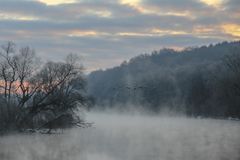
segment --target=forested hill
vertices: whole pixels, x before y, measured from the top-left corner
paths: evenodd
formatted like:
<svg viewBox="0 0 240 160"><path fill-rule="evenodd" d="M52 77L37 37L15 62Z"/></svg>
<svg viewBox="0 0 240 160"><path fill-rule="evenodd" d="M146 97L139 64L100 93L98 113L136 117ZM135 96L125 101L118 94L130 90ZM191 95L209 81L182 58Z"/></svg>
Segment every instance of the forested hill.
<svg viewBox="0 0 240 160"><path fill-rule="evenodd" d="M163 109L168 109L186 113L195 116L225 116L240 117L240 89L240 82L238 78L240 78L240 40L233 42L225 42L214 45L188 48L181 51L177 51L172 49L163 49L159 51L154 51L150 54L146 54L135 57L126 62L124 62L119 66L110 69L94 71L88 77L88 81L89 85L88 89L90 94L94 97L96 106L105 106L114 107L116 104L124 107L125 104L133 104L136 106L140 105L146 108L157 112ZM232 66L239 67L239 73L234 70ZM234 64L231 63L239 63L239 64Z"/></svg>

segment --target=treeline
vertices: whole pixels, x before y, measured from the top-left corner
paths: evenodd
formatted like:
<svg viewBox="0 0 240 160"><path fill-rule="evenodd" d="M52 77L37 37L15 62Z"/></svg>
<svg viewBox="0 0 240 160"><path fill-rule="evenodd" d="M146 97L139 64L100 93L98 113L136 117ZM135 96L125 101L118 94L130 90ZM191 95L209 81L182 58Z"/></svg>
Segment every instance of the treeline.
<svg viewBox="0 0 240 160"><path fill-rule="evenodd" d="M240 41L234 42L225 42L213 45L191 48L187 48L181 51L176 51L172 49L163 49L159 51L155 51L150 54L144 54L131 59L127 62L123 62L120 66L105 70L99 70L91 73L88 78L89 86L88 90L95 100L95 107L100 108L106 106L112 107L121 106L123 109L130 104L137 107L142 107L153 112L160 112L163 110L167 110L175 112L181 112L191 116L215 117L222 118L229 117L240 118Z"/></svg>
<svg viewBox="0 0 240 160"><path fill-rule="evenodd" d="M83 69L76 55L71 54L67 56L65 61L61 62L55 62L49 61L45 63L40 63L39 59L36 55L34 50L29 47L23 47L18 49L14 43L9 42L1 46L0 53L0 133L3 133L15 131L25 131L30 130L32 131L48 129L48 133L53 129L66 128L74 126L80 126L85 125L85 123L77 111L82 107L86 105L87 99L84 90L86 84L82 73Z"/></svg>

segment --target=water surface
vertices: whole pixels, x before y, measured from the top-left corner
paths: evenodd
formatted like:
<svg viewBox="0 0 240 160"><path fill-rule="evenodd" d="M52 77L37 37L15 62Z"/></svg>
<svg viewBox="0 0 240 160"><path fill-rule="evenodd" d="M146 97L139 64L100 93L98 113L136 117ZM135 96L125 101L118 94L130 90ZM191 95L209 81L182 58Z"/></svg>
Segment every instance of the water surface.
<svg viewBox="0 0 240 160"><path fill-rule="evenodd" d="M196 119L180 117L147 116L139 115L124 115L97 113L86 114L88 121L96 122L92 128L80 129L78 128L65 131L61 134L43 135L39 134L27 135L13 135L5 136L0 138L0 159L3 160L240 160L240 123L236 121L205 119Z"/></svg>

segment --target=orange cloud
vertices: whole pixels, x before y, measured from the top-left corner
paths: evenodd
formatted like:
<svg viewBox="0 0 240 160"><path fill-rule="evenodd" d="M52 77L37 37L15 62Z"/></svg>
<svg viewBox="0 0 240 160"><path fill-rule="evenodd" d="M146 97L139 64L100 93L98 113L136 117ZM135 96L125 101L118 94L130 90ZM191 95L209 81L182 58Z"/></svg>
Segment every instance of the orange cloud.
<svg viewBox="0 0 240 160"><path fill-rule="evenodd" d="M110 17L112 16L112 13L110 11L106 10L97 11L95 10L90 10L90 9L85 12L87 13L99 16L100 17L107 17L105 18Z"/></svg>
<svg viewBox="0 0 240 160"><path fill-rule="evenodd" d="M150 31L153 33L154 33L162 35L184 35L189 34L187 32L183 31L179 31L175 30L177 31L173 30L164 30L156 28L155 28Z"/></svg>
<svg viewBox="0 0 240 160"><path fill-rule="evenodd" d="M205 26L195 26L193 29L193 33L196 34L207 34L215 32L217 29L216 27L212 26L211 27Z"/></svg>
<svg viewBox="0 0 240 160"><path fill-rule="evenodd" d="M218 8L222 5L223 1L224 0L199 0L202 2L210 6L214 6L212 7Z"/></svg>
<svg viewBox="0 0 240 160"><path fill-rule="evenodd" d="M134 5L134 6L139 4L141 1L142 0L120 0L120 3L125 4Z"/></svg>
<svg viewBox="0 0 240 160"><path fill-rule="evenodd" d="M17 20L28 21L32 21L40 19L34 16L31 16L23 15L12 13L0 13L0 21L1 19L8 20Z"/></svg>
<svg viewBox="0 0 240 160"><path fill-rule="evenodd" d="M118 36L133 36L144 37L148 36L146 37L157 36L172 35L184 35L188 34L187 32L183 31L166 30L163 30L155 28L151 30L146 32L120 32L115 34Z"/></svg>
<svg viewBox="0 0 240 160"><path fill-rule="evenodd" d="M148 33L144 33L130 32L120 32L115 35L120 36L140 36L138 37L143 36L143 37L146 36L153 36L153 34Z"/></svg>
<svg viewBox="0 0 240 160"><path fill-rule="evenodd" d="M108 35L108 33L95 31L93 30L69 30L71 31L67 31L63 32L63 35L67 35L71 37L77 37L92 36L97 36Z"/></svg>
<svg viewBox="0 0 240 160"><path fill-rule="evenodd" d="M62 4L73 3L77 1L75 0L37 0L40 2L44 3L48 5L57 5Z"/></svg>
<svg viewBox="0 0 240 160"><path fill-rule="evenodd" d="M236 24L226 24L222 26L222 30L223 29L225 33L232 35L232 36L240 38L240 25Z"/></svg>

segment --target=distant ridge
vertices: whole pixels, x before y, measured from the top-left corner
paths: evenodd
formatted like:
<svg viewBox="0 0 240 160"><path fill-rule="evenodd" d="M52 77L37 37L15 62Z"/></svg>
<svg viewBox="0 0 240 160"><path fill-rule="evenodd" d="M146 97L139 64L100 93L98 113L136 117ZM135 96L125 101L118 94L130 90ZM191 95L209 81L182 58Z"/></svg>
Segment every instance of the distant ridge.
<svg viewBox="0 0 240 160"><path fill-rule="evenodd" d="M212 45L197 47L188 47L181 51L166 48L159 51L154 51L150 54L144 54L134 57L118 66L104 70L98 70L89 74L88 79L88 93L94 97L96 106L110 106L122 105L123 107L127 104L141 105L149 109L158 111L166 106L174 110L189 110L194 104L194 109L205 110L201 106L207 106L214 110L213 106L216 105L228 106L231 101L228 97L221 97L222 95L213 95L214 90L218 90L219 94L224 91L224 86L220 86L221 81L232 81L231 76L237 76L235 75L227 75L231 73L227 69L224 60L225 56L240 55L240 41L236 41L232 42L224 42ZM229 102L215 102L216 97ZM125 88L139 88L141 85L141 89L130 90ZM226 109L218 114L222 116ZM180 108L181 104L185 108ZM195 111L198 112L206 112L204 111ZM234 99L234 95L230 98Z"/></svg>

